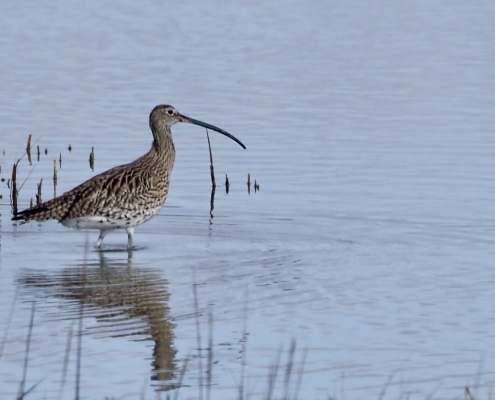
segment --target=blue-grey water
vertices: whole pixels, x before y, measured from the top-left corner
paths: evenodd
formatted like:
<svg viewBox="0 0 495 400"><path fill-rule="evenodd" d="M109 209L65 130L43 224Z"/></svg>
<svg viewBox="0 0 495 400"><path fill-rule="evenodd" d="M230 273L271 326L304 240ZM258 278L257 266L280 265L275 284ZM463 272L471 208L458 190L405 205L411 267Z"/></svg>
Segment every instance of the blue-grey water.
<svg viewBox="0 0 495 400"><path fill-rule="evenodd" d="M24 390L38 384L27 398L46 399L72 398L75 392L79 321L82 304L81 399L154 398L180 385L179 399L199 398L209 384L214 399L237 399L241 385L250 398L266 398L272 366L280 364L274 398L286 397L285 373L292 339L296 344L288 395L305 399L379 399L413 398L460 399L467 385L477 398L488 398L495 381L495 5L492 1L257 1L126 1L46 2L5 0L0 3L0 127L1 205L0 329L0 398L15 398L23 379L26 345L33 301L35 308ZM203 128L179 123L173 129L177 155L166 205L157 217L136 229L133 257L125 251L126 233L109 234L100 254L91 248L98 235L69 230L53 222L13 224L7 184L14 162L23 155L28 135L32 133L32 166L26 156L19 162L20 208L27 207L41 178L43 200L53 198L53 160L59 160L57 195L112 166L126 163L146 152L152 142L147 120L151 108L160 103L172 104L183 114L219 126L245 142L247 151L215 132L210 133L218 185L211 219L208 145ZM213 369L210 383L207 371L210 326L213 333ZM260 192L247 192L247 174L260 185ZM94 146L94 173L87 161ZM201 354L198 350L197 320L200 324ZM226 173L230 180L229 195L223 185ZM198 307L194 300L193 282L197 290Z"/></svg>

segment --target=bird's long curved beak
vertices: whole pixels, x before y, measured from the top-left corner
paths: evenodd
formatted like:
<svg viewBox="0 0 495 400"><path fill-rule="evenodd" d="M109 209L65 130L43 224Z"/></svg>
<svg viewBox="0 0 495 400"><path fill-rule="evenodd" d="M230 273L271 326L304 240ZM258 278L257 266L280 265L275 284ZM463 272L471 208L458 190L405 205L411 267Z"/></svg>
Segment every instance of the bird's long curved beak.
<svg viewBox="0 0 495 400"><path fill-rule="evenodd" d="M224 130L217 127L201 121L190 118L180 114L179 117L180 122L190 123L193 124L207 128L218 132L228 137L236 142L242 147L246 150L246 146L239 140L235 137Z"/></svg>

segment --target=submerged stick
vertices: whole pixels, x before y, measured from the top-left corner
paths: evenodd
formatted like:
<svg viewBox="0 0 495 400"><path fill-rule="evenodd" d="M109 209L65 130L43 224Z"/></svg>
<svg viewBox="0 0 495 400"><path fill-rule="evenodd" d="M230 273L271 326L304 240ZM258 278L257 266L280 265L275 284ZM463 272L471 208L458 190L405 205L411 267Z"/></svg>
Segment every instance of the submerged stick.
<svg viewBox="0 0 495 400"><path fill-rule="evenodd" d="M198 300L195 275L195 271L193 268L193 294L195 314L196 329L196 333L198 350L198 368L199 372L198 377L199 400L203 400L203 387L202 376L203 372L202 368L201 351L201 338L199 316L199 311Z"/></svg>
<svg viewBox="0 0 495 400"><path fill-rule="evenodd" d="M67 338L66 345L66 349L64 357L61 384L59 391L59 399L62 400L68 367L72 339L73 333L74 321L70 326Z"/></svg>
<svg viewBox="0 0 495 400"><path fill-rule="evenodd" d="M86 234L84 257L83 269L83 273L81 285L79 311L78 331L77 344L76 372L75 381L76 379L75 390L75 399L78 400L80 399L80 386L81 372L82 350L82 332L84 312L84 307L86 284L87 275L88 253L88 235Z"/></svg>
<svg viewBox="0 0 495 400"><path fill-rule="evenodd" d="M23 378L20 384L19 393L17 399L23 399L25 394L26 394L24 390L26 380L28 365L30 346L32 332L34 320L35 308L36 303L34 302L33 302L30 322L26 344L26 351L24 363L23 374Z"/></svg>
<svg viewBox="0 0 495 400"><path fill-rule="evenodd" d="M298 400L298 397L304 371L304 368L307 354L308 350L306 348L303 353L301 364L297 380L294 394L293 398L294 400Z"/></svg>
<svg viewBox="0 0 495 400"><path fill-rule="evenodd" d="M470 386L466 386L465 389L466 399L469 400L475 400L474 396L473 396L469 387Z"/></svg>
<svg viewBox="0 0 495 400"><path fill-rule="evenodd" d="M179 392L179 390L182 386L183 379L185 375L187 368L188 363L190 358L189 354L184 361L183 364L179 377L177 387L177 389L174 396L174 400L178 400Z"/></svg>
<svg viewBox="0 0 495 400"><path fill-rule="evenodd" d="M7 321L3 338L2 342L0 344L0 360L1 360L3 352L4 347L7 340L7 338L14 310L18 295L19 291L19 285L17 284L15 293L12 302L9 315Z"/></svg>
<svg viewBox="0 0 495 400"><path fill-rule="evenodd" d="M266 399L271 400L274 390L280 364L280 360L282 352L282 348L280 348L278 352L278 358L276 363L271 366L268 379L268 386Z"/></svg>
<svg viewBox="0 0 495 400"><path fill-rule="evenodd" d="M289 351L289 356L288 361L286 367L284 382L284 397L282 397L286 399L290 397L288 397L290 383L291 375L293 367L295 350L296 350L296 342L294 339L291 341L291 345Z"/></svg>
<svg viewBox="0 0 495 400"><path fill-rule="evenodd" d="M207 390L206 396L206 400L210 400L211 398L212 375L213 365L213 314L211 308L209 309L208 318L209 335L208 342L208 362L206 390Z"/></svg>

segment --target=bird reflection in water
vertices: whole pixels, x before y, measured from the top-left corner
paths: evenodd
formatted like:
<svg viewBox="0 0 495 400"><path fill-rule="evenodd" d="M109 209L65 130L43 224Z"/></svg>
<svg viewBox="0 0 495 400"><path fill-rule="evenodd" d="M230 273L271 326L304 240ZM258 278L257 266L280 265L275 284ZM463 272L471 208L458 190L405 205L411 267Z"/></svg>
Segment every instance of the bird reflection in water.
<svg viewBox="0 0 495 400"><path fill-rule="evenodd" d="M80 305L82 300L84 307L84 317L95 318L98 323L96 328L86 329L82 334L110 337L128 337L147 336L154 342L151 380L157 381L156 390L163 391L178 388L175 378L176 363L175 356L177 351L172 347L174 323L170 322L169 295L167 288L168 283L166 279L161 278L159 269L133 267L132 252L128 252L128 259L124 261L109 261L102 252L99 252L99 262L89 262L56 271L26 269L22 270L19 279L21 290L28 289L23 295L32 295L35 288L44 295L69 300L60 313L64 319L78 319L80 314Z"/></svg>

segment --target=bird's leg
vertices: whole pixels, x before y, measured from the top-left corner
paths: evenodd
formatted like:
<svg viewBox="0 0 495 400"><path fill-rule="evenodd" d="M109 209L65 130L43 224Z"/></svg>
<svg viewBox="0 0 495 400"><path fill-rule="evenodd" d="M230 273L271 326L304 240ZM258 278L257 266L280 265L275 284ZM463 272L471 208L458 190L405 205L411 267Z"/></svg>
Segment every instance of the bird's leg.
<svg viewBox="0 0 495 400"><path fill-rule="evenodd" d="M129 227L128 229L127 227L128 239L127 249L132 249L133 245L133 241L134 227Z"/></svg>
<svg viewBox="0 0 495 400"><path fill-rule="evenodd" d="M100 234L99 237L94 246L96 248L100 248L100 246L104 238L110 231L111 230L102 230L104 229L100 230Z"/></svg>

